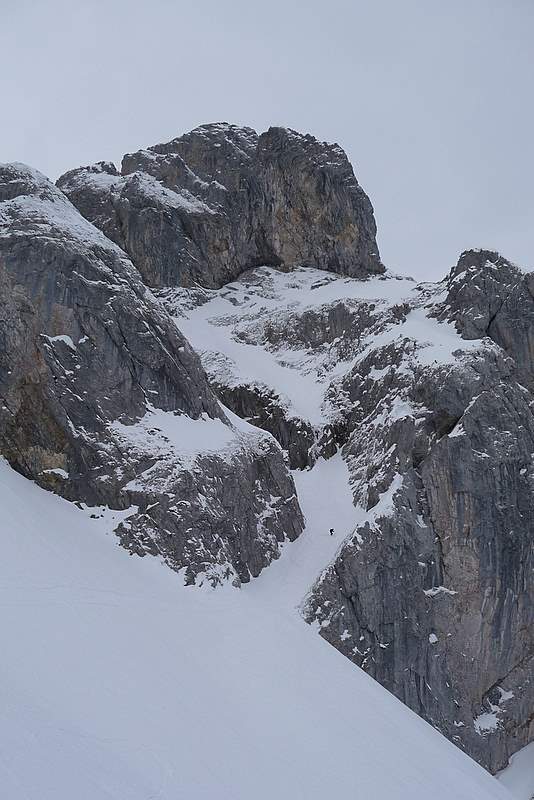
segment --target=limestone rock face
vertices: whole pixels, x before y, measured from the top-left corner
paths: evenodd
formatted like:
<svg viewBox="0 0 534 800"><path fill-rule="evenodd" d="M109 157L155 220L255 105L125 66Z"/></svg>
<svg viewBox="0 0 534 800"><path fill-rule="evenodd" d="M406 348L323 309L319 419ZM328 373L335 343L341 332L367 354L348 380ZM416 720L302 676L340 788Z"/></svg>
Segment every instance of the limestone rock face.
<svg viewBox="0 0 534 800"><path fill-rule="evenodd" d="M422 285L387 274L362 281L302 267L288 274L265 268L254 269L219 291L181 288L158 291L158 297L197 350L213 386L234 411L273 433L297 468L312 468L317 458L328 458L340 448L349 472L354 505L353 527L333 562L324 567L305 604L305 618L318 624L321 635L492 772L503 767L512 753L533 738L534 602L532 523L534 516L534 398L527 375L531 313L529 279L498 255L464 254L443 283ZM331 502L327 486L323 502ZM335 527L335 504L330 512Z"/></svg>
<svg viewBox="0 0 534 800"><path fill-rule="evenodd" d="M513 286L520 282L522 274L518 268L494 251L470 250L462 253L457 264L451 270L444 282L447 288L447 294L445 300L438 309L440 319L450 319L454 321L459 332L465 339L476 339L487 335L504 300Z"/></svg>
<svg viewBox="0 0 534 800"><path fill-rule="evenodd" d="M116 533L131 552L157 554L191 581L248 581L278 556L281 541L298 537L304 524L288 467L305 470L334 455L346 463L354 505L353 523L331 564L325 564L305 599L304 614L323 637L493 773L505 765L510 755L534 738L534 279L493 251L467 250L441 284L422 284L384 272L376 247L373 211L342 150L286 129L272 128L259 136L249 129L219 123L124 157L120 173L106 161L65 174L56 188L28 168L7 165L0 173L0 290L5 301L0 310L0 453L25 475L73 500L121 514Z"/></svg>
<svg viewBox="0 0 534 800"><path fill-rule="evenodd" d="M272 128L258 136L254 130L220 123L202 126L174 140L124 157L120 176L113 165L106 162L68 172L57 183L83 215L127 252L150 287L195 285L217 289L253 266L269 265L284 269L307 265L350 276L364 277L383 271L376 243L376 228L371 203L357 181L343 149L285 128Z"/></svg>
<svg viewBox="0 0 534 800"><path fill-rule="evenodd" d="M438 308L438 318L452 320L463 337L467 339L473 339L489 336L513 357L524 381L530 383L534 374L534 276L530 273L524 273L496 252L481 250L465 251L446 279L447 293L445 300Z"/></svg>
<svg viewBox="0 0 534 800"><path fill-rule="evenodd" d="M510 754L532 738L534 588L532 584L533 552L531 535L534 427L528 397L510 375L508 366L498 358L488 365L469 360L459 373L445 375L419 376L420 384L407 390L414 402L414 415L377 426L383 442L371 446L369 431L355 431L346 446L346 457L352 461L355 487L371 518L362 522L315 587L307 609L308 618L320 621L322 635L417 712L494 772L506 764ZM426 399L437 393L439 404L415 405L422 389ZM466 392L472 397L464 406Z"/></svg>
<svg viewBox="0 0 534 800"><path fill-rule="evenodd" d="M293 483L275 440L226 413L212 393L197 355L144 285L126 255L78 213L62 193L38 173L22 165L3 165L0 170L0 290L3 302L0 308L0 453L20 472L71 500L124 512L116 533L133 552L160 554L174 569L184 569L190 583L201 573L214 582L226 576L244 582L278 556L280 541L298 536L303 525Z"/></svg>
<svg viewBox="0 0 534 800"><path fill-rule="evenodd" d="M343 451L351 467L355 501L366 511L353 536L346 541L334 563L325 569L307 603L307 618L320 622L322 635L492 772L504 767L513 752L534 738L534 601L532 521L534 517L534 418L532 412L530 341L533 304L529 278L496 254L477 260L465 253L443 289L420 288L427 319L448 317L467 339L474 340L478 329L480 344L458 350L448 364L413 362L413 344L407 340L372 349L345 380L347 392L360 413ZM370 367L381 369L380 380L369 381Z"/></svg>

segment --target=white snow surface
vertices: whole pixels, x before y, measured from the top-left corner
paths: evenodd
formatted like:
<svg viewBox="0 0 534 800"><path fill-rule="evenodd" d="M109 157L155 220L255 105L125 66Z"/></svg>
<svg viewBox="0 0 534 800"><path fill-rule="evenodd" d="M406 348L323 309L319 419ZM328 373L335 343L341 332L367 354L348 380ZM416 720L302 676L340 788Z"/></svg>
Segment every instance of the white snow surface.
<svg viewBox="0 0 534 800"><path fill-rule="evenodd" d="M191 213L204 214L215 214L214 210L209 206L198 198L193 195L185 189L179 191L175 190L171 190L162 185L157 179L143 172L134 173L145 196L150 198L159 204ZM118 179L124 183L130 176L126 176L126 178Z"/></svg>
<svg viewBox="0 0 534 800"><path fill-rule="evenodd" d="M248 423L221 404L221 409L227 419L212 419L205 412L196 420L186 414L163 410L147 403L146 413L137 423L127 425L119 421L111 423L110 428L132 444L143 446L150 442L153 450L170 451L176 460L183 460L204 453L213 452L222 455L226 449L232 449L262 440L272 438L270 434Z"/></svg>
<svg viewBox="0 0 534 800"><path fill-rule="evenodd" d="M498 777L501 782L517 800L532 800L534 797L534 742L532 742L513 755L510 760L510 764L504 770L499 773Z"/></svg>
<svg viewBox="0 0 534 800"><path fill-rule="evenodd" d="M511 797L504 787L305 625L294 606L352 527L354 514L342 461L335 458L297 476L308 525L300 540L286 546L279 561L243 590L185 588L177 576L153 558L130 557L109 532L129 511L110 512L96 519L54 495L44 492L0 462L1 545L0 604L3 655L0 664L0 795L7 800L246 800L308 800L339 797L363 800L504 800Z"/></svg>
<svg viewBox="0 0 534 800"><path fill-rule="evenodd" d="M23 227L30 223L42 236L53 235L58 231L73 239L85 250L97 246L108 251L112 250L124 260L128 260L125 253L99 230L84 218L70 202L63 193L40 172L22 163L0 164L1 167L14 169L14 182L24 179L28 185L27 192L23 192L12 199L3 202L0 211L0 236L9 236L13 229L18 230L21 218Z"/></svg>
<svg viewBox="0 0 534 800"><path fill-rule="evenodd" d="M172 486L172 482L177 473L195 468L197 459L208 454L215 454L218 458L230 461L244 451L257 452L264 444L268 447L272 438L270 434L253 426L222 405L226 419L212 419L205 412L196 420L185 414L162 410L148 403L146 412L142 418L133 424L126 424L117 420L109 424L109 428L123 447L129 452L148 455L155 463L127 484L126 489L143 491L149 488L162 491Z"/></svg>
<svg viewBox="0 0 534 800"><path fill-rule="evenodd" d="M145 415L135 424L125 424L119 421L111 423L110 428L131 446L148 447L155 453L166 455L174 462L179 461L189 462L198 454L210 452L221 452L233 444L237 433L231 426L220 419L212 419L205 413L196 420L187 415L163 410L148 404ZM258 430L249 426L254 432Z"/></svg>
<svg viewBox="0 0 534 800"><path fill-rule="evenodd" d="M372 351L395 342L409 340L414 343L410 362L428 366L455 362L458 353L477 350L485 346L479 341L466 341L461 338L452 324L429 317L427 306L444 300L446 293L439 285L415 284L413 280L389 273L363 281L305 267L286 273L267 267L260 267L218 290L184 289L168 289L158 292L165 305L175 316L176 324L197 351L210 378L227 386L245 384L263 387L280 397L288 417L297 417L314 425L326 424L333 411L325 396L332 383L346 374ZM363 304L374 304L373 314L380 329L363 335L361 341L353 341L348 358L340 358L335 342L307 349L289 340L273 345L265 341L265 325L285 326L290 330L291 320L310 311L323 311L340 302L353 309ZM412 307L404 322L394 321L380 325L380 317L405 302Z"/></svg>

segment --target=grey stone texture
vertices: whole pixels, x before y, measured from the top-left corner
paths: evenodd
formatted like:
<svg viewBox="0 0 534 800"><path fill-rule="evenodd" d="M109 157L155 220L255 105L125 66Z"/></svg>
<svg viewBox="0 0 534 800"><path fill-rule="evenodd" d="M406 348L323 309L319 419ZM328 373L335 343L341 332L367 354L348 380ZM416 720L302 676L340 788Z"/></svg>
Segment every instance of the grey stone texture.
<svg viewBox="0 0 534 800"><path fill-rule="evenodd" d="M274 353L283 345L321 355L326 373L336 358L355 363L331 383L324 400L331 413L319 427L288 413L277 391L208 370L211 387L199 359L175 325L169 287L217 289L238 278L262 282L261 264L285 271L308 266L363 280L382 273L372 207L341 148L281 127L261 133L220 122L124 157L120 173L106 161L66 173L55 186L23 165L3 165L0 174L0 452L19 472L73 501L127 511L116 533L130 552L156 554L191 581L248 581L279 555L281 541L298 537L304 525L288 466L302 469L342 448L361 522L311 588L304 610L306 620L318 623L323 637L493 773L503 767L513 753L534 737L534 279L491 250L466 251L441 284L419 286L409 301L387 306L355 298L235 325L237 334ZM416 314L459 333L467 345L445 363L418 358L421 345L403 331ZM225 441L191 454L183 424L208 427ZM382 333L398 329L398 336L382 338ZM232 415L252 420L256 430Z"/></svg>
<svg viewBox="0 0 534 800"><path fill-rule="evenodd" d="M408 370L399 349L390 347L372 354L346 382L352 403L361 402L343 453L351 467L354 497L371 515L345 543L334 563L325 570L308 598L306 617L321 624L320 634L493 773L505 766L511 754L534 738L534 432L531 343L534 308L530 275L524 275L495 253L465 252L445 283L445 300L425 302L428 314L452 320L467 340L485 336L478 349L459 354L456 363ZM411 404L414 413L398 418L383 412L396 396ZM377 382L365 380L370 364L390 365L389 373Z"/></svg>
<svg viewBox="0 0 534 800"><path fill-rule="evenodd" d="M20 164L0 167L0 388L0 453L20 472L70 500L131 511L116 532L131 552L159 554L173 569L184 569L189 583L202 574L214 583L229 577L237 583L248 580L278 556L281 541L298 537L304 523L282 452L272 437L231 422L210 388L196 354L147 289L126 255L79 214L64 195L40 174ZM210 423L216 433L223 427L225 447L186 456L192 445L181 441L184 419L197 422L192 435ZM167 433L177 424L176 439Z"/></svg>
<svg viewBox="0 0 534 800"><path fill-rule="evenodd" d="M125 250L141 273L146 284L152 287L195 285L218 288L253 266L266 265L287 269L303 264L358 277L383 272L376 242L376 227L371 203L357 181L347 157L339 146L318 142L314 137L283 128L272 128L258 136L253 129L218 123L200 127L169 142L124 156L120 176L113 165L105 162L67 172L57 183L85 217Z"/></svg>

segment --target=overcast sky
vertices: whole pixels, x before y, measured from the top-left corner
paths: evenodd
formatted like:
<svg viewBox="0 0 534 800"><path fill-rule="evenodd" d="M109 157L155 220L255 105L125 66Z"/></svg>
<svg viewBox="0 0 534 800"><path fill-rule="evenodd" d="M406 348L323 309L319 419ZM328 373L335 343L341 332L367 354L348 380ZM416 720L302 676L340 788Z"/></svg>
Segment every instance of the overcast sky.
<svg viewBox="0 0 534 800"><path fill-rule="evenodd" d="M54 178L69 168L103 159L119 162L122 154L175 136L207 121L227 121L264 130L270 125L284 125L342 145L352 161L357 176L375 206L382 260L394 270L421 278L442 277L465 247L491 247L524 266L534 268L534 0L305 0L174 0L0 0L0 161L24 160Z"/></svg>

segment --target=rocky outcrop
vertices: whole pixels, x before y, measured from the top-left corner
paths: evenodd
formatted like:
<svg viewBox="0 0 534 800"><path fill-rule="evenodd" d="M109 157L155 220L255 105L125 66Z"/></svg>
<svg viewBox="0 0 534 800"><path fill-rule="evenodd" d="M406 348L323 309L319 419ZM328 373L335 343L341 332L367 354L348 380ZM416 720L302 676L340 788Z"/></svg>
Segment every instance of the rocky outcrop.
<svg viewBox="0 0 534 800"><path fill-rule="evenodd" d="M521 271L496 252L483 250L470 250L463 253L444 281L447 292L444 302L439 305L437 310L438 318L452 320L463 337L467 339L479 339L489 334L495 318L509 292L521 279Z"/></svg>
<svg viewBox="0 0 534 800"><path fill-rule="evenodd" d="M534 626L534 593L531 524L534 513L534 419L531 408L533 398L522 379L527 362L530 308L527 301L529 280L504 260L483 258L478 266L452 271L445 303L436 290L421 289L421 297L429 318L442 315L445 307L467 339L473 339L478 325L505 349L487 338L456 354L450 364L409 364L414 347L409 343L373 349L344 382L352 402L362 411L343 451L351 469L355 499L365 513L353 536L345 543L334 563L326 568L307 601L306 618L318 622L324 637L492 772L504 767L510 755L534 737ZM517 339L505 320L519 318L523 321ZM370 385L367 375L378 366L382 375ZM459 266L471 259L464 253Z"/></svg>
<svg viewBox="0 0 534 800"><path fill-rule="evenodd" d="M412 708L494 772L503 766L512 752L532 738L531 714L534 703L532 617L533 612L532 551L528 521L532 516L532 415L521 387L500 384L507 371L480 376L476 363L457 373L458 385L444 387L437 374L424 392L447 390L448 402L385 425L374 433L382 437L369 460L370 432L357 431L346 447L346 456L353 461L355 482L361 476L360 488L371 518L360 526L316 586L308 606L308 618L320 621L322 635ZM466 392L465 376L471 377L473 397L462 413L456 401ZM450 433L436 434L445 420Z"/></svg>
<svg viewBox="0 0 534 800"><path fill-rule="evenodd" d="M361 340L380 334L389 323L401 320L404 312L402 305L383 308L380 302L343 296L345 285L327 272L301 268L290 273L259 268L248 272L218 292L196 288L168 289L156 291L157 296L178 326L192 338L212 386L225 405L256 426L270 432L285 450L292 468L302 469L313 466L318 458L331 456L346 439L346 427L354 411L336 377L339 366L353 358ZM331 287L342 295L333 302L321 302L322 294L327 298ZM397 281L388 277L383 285L397 284L412 287L411 280ZM352 279L349 284L353 292L360 293L362 282ZM373 296L370 280L366 285Z"/></svg>
<svg viewBox="0 0 534 800"><path fill-rule="evenodd" d="M213 395L196 354L143 284L127 256L76 211L64 195L40 174L22 165L3 165L0 170L0 289L3 301L0 311L0 452L18 471L71 500L128 511L116 533L131 552L157 554L175 569L184 569L189 583L204 573L213 583L224 577L245 582L278 556L280 541L298 536L303 524L292 481L276 441L227 413Z"/></svg>
<svg viewBox="0 0 534 800"><path fill-rule="evenodd" d="M173 140L124 157L120 176L114 166L106 162L68 172L57 183L83 215L127 252L150 287L189 286L220 287L253 266L270 265L286 270L306 265L356 277L383 272L376 243L376 228L371 203L357 181L347 157L339 146L319 142L314 137L283 128L272 128L259 136L251 129L221 123L202 126Z"/></svg>
<svg viewBox="0 0 534 800"><path fill-rule="evenodd" d="M120 174L108 162L66 173L54 188L41 176L19 166L2 168L0 188L0 288L6 301L0 312L1 453L19 470L72 500L124 510L118 536L132 552L158 554L192 580L247 581L278 556L280 541L297 537L304 524L278 440L291 467L305 469L342 448L354 501L354 529L309 592L303 611L328 641L494 773L512 753L534 738L534 570L531 532L534 510L534 279L491 250L466 251L441 284L420 284L383 272L376 247L373 211L341 149L278 127L258 136L253 130L217 123L124 158Z"/></svg>
<svg viewBox="0 0 534 800"><path fill-rule="evenodd" d="M332 455L336 449L333 439L327 430L318 433L310 423L302 419L288 416L285 412L282 398L274 392L246 384L228 385L214 379L210 381L212 387L223 403L235 413L255 426L272 434L286 452L290 469L304 469L312 466L320 455Z"/></svg>
<svg viewBox="0 0 534 800"><path fill-rule="evenodd" d="M531 273L524 273L495 251L471 250L463 253L458 262L446 278L447 294L443 303L438 306L438 318L452 320L461 334L465 339L474 339L486 336L491 338L512 356L521 374L522 381L532 385L534 370L534 277Z"/></svg>
<svg viewBox="0 0 534 800"><path fill-rule="evenodd" d="M533 601L531 520L534 510L531 482L534 478L532 394L525 379L529 336L528 279L499 255L477 252L465 253L444 283L419 285L387 274L363 282L305 268L286 274L263 268L245 274L219 291L168 288L157 295L198 350L212 384L235 412L274 433L296 467L305 468L342 446L354 499L354 533L343 545L333 564L327 566L307 600L304 614L332 644L489 769L496 772L516 750L532 738ZM329 431L329 448L317 447L320 435Z"/></svg>

